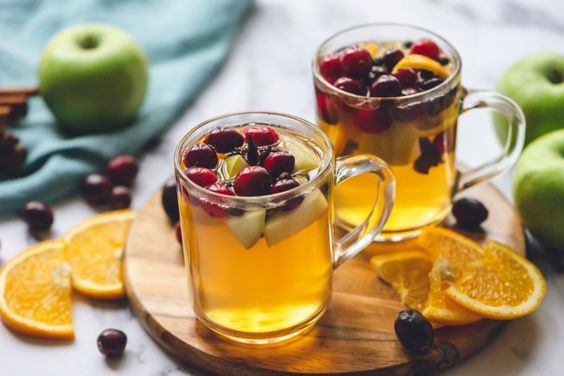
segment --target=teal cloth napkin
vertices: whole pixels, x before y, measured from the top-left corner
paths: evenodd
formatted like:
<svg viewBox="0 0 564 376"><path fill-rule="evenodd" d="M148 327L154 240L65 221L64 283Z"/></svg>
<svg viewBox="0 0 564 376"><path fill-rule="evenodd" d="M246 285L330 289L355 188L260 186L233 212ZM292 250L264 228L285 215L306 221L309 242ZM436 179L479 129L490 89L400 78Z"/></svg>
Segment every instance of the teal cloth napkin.
<svg viewBox="0 0 564 376"><path fill-rule="evenodd" d="M118 154L136 154L151 140L167 129L185 106L196 96L224 60L239 24L253 4L252 0L17 0L0 0L0 86L34 85L37 81L37 65L44 45L56 32L69 25L94 21L104 22L120 27L130 34L146 51L150 67L148 92L143 106L134 125L108 133L66 138L57 128L53 117L41 99L31 99L29 116L22 122L9 128L28 150L29 154L25 167L17 177L0 177L0 213L16 212L30 198L52 202L74 193L84 176L95 171L101 171L107 160Z"/></svg>

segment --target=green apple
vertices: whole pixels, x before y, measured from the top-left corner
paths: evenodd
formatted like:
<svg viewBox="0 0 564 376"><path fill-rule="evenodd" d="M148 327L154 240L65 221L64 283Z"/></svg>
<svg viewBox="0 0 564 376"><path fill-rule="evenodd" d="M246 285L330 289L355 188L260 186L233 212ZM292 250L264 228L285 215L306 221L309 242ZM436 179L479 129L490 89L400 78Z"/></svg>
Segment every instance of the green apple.
<svg viewBox="0 0 564 376"><path fill-rule="evenodd" d="M294 171L307 171L312 170L319 167L321 163L317 157L312 150L308 150L308 147L304 144L299 144L289 138L284 138L284 145L287 150L294 156L295 160L294 167Z"/></svg>
<svg viewBox="0 0 564 376"><path fill-rule="evenodd" d="M527 56L510 67L502 76L497 85L497 90L513 98L521 107L525 115L527 123L526 138L526 144L547 133L564 127L564 83L564 55L552 52L538 52ZM508 127L506 119L497 113L494 117L496 132L501 141L505 141Z"/></svg>
<svg viewBox="0 0 564 376"><path fill-rule="evenodd" d="M116 127L124 124L134 116L142 104L146 92L148 80L147 61L143 51L133 39L123 31L115 27L99 23L91 23L66 28L54 36L47 44L41 58L39 68L39 80L40 92L42 96L63 130L75 134L112 130Z"/></svg>
<svg viewBox="0 0 564 376"><path fill-rule="evenodd" d="M226 220L226 224L227 226L233 234L246 249L250 249L261 238L265 224L266 214L266 210L262 208L247 211L241 216L233 216Z"/></svg>
<svg viewBox="0 0 564 376"><path fill-rule="evenodd" d="M513 183L513 193L516 206L521 216L524 226L543 243L552 248L564 251L564 128L550 133L541 137L533 142L527 147L517 163Z"/></svg>
<svg viewBox="0 0 564 376"><path fill-rule="evenodd" d="M232 179L237 175L239 171L248 166L248 164L244 158L240 154L230 156L225 159L223 167L225 175Z"/></svg>

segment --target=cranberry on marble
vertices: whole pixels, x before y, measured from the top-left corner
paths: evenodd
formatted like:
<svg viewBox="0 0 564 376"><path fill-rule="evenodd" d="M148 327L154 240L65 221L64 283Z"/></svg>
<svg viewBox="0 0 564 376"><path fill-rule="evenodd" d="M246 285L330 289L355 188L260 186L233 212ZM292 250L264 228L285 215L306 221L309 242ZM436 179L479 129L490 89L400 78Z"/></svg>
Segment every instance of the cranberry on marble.
<svg viewBox="0 0 564 376"><path fill-rule="evenodd" d="M135 158L129 155L121 155L113 158L108 162L107 169L107 174L110 179L114 185L120 185L131 186L133 183L137 175L139 167L137 162Z"/></svg>

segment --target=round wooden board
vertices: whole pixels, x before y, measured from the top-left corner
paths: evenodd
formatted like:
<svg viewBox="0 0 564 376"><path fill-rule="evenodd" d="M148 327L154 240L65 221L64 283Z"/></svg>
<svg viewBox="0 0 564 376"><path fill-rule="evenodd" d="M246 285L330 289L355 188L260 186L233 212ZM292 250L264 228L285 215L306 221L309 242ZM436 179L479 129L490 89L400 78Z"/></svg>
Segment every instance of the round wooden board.
<svg viewBox="0 0 564 376"><path fill-rule="evenodd" d="M403 308L395 292L380 280L369 266L369 259L382 245L374 244L341 267L335 272L333 297L327 312L311 331L292 342L272 347L248 347L229 342L219 338L204 327L196 320L191 307L187 277L180 248L160 202L161 195L159 191L141 209L131 228L125 252L124 270L127 293L136 315L153 338L177 357L210 372L221 375L292 375L297 374L320 375L427 375L454 365L486 345L500 330L504 322L485 320L470 325L437 329L436 346L423 357L415 357L405 352L395 337L393 323L398 311ZM480 199L489 209L490 216L484 225L485 233L465 234L480 242L494 238L524 254L524 238L519 217L504 196L491 185L485 184L464 193ZM445 226L452 222L448 219Z"/></svg>

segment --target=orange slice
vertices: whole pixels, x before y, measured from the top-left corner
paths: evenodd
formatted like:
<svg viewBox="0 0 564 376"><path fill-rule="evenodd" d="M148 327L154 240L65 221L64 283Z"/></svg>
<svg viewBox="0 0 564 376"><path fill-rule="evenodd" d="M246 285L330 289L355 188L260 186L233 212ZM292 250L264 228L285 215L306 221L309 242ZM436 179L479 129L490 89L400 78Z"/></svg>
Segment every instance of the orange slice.
<svg viewBox="0 0 564 376"><path fill-rule="evenodd" d="M373 42L366 42L362 44L361 43L360 47L365 49L369 52L373 59L377 56L379 49L379 48L377 44Z"/></svg>
<svg viewBox="0 0 564 376"><path fill-rule="evenodd" d="M70 229L63 237L65 244L63 255L72 270L72 287L85 295L95 298L108 299L120 298L125 295L122 272L122 260L123 250L130 225L136 213L132 210L126 209L96 215Z"/></svg>
<svg viewBox="0 0 564 376"><path fill-rule="evenodd" d="M426 254L420 250L409 250L405 251L385 253L371 257L370 264L376 271L379 277L392 286L400 296L402 303L411 308L422 311L429 293L429 280L428 275L433 263Z"/></svg>
<svg viewBox="0 0 564 376"><path fill-rule="evenodd" d="M17 332L39 337L61 339L72 339L74 335L72 323L71 304L70 270L64 261L62 255L64 243L56 240L49 240L37 244L22 252L13 258L5 265L0 273L0 314L6 326Z"/></svg>
<svg viewBox="0 0 564 376"><path fill-rule="evenodd" d="M394 73L401 69L405 69L409 68L426 70L432 72L437 75L443 78L447 78L449 75L449 71L436 61L426 56L417 54L410 54L401 59L394 67L393 72Z"/></svg>
<svg viewBox="0 0 564 376"><path fill-rule="evenodd" d="M525 258L519 255L506 246L491 240L486 245L483 259L471 263L469 269L451 286L446 291L449 297L467 309L493 319L512 319L526 315L537 309L543 300L546 290L546 283L538 268Z"/></svg>

